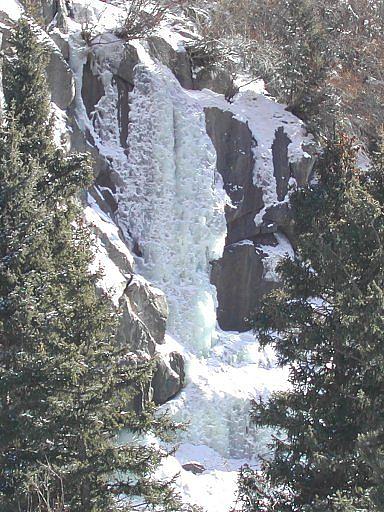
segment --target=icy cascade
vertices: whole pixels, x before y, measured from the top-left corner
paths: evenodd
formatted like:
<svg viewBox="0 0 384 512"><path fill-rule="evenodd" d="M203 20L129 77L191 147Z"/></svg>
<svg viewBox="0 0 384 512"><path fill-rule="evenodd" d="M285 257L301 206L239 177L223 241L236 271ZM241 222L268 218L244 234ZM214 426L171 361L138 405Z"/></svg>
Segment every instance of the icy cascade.
<svg viewBox="0 0 384 512"><path fill-rule="evenodd" d="M216 173L216 155L211 141L206 132L204 108L182 88L169 69L153 61L138 42L137 47L142 63L135 67L134 91L130 95L129 127L126 152L120 143L118 108L119 95L113 74L124 55L123 43L110 34L107 45L95 46L93 66L102 82L105 93L96 106L90 121L81 96L83 67L88 55L77 35L71 37L71 66L75 73L77 85L76 112L81 130L90 132L100 153L110 161L119 178L120 187L117 191L118 207L118 220L127 240L132 240L142 256L138 261L138 271L165 292L169 305L168 331L196 354L205 355L214 343L216 322L216 289L209 281L210 261L222 256L226 231L224 208L226 198L220 175Z"/></svg>
<svg viewBox="0 0 384 512"><path fill-rule="evenodd" d="M255 436L248 423L249 398L266 395L286 385L286 372L275 366L273 354L261 354L252 333L231 333L215 332L216 292L209 282L210 260L221 257L225 234L224 204L226 199L219 179L215 173L216 155L206 131L204 107L213 107L230 111L238 119L248 125L257 143L255 147L255 182L262 187L265 208L276 201L276 181L273 171L272 146L276 129L284 124L292 141L289 150L291 159L302 156L303 129L300 123L281 106L264 97L263 91L249 91L239 95L231 105L221 95L208 91L187 91L182 88L168 68L152 60L139 42L134 43L141 63L135 67L133 92L129 96L129 113L128 148L121 147L119 120L119 91L113 76L124 56L124 45L107 28L100 45L95 44L91 49L93 70L102 84L104 93L89 120L82 98L83 68L90 53L79 36L80 25L70 21L71 66L76 78L76 116L83 133L89 132L98 150L109 162L117 188L118 220L127 240L131 240L138 254L136 270L165 291L170 308L167 343L156 347L166 361L168 352L175 351L182 353L186 361L187 381L185 388L176 398L166 404L174 417L190 423L176 457L168 459L163 469L166 479L180 472L177 482L179 490L186 499L199 504L210 512L227 512L234 499L237 475L235 470L253 454L265 453L266 437L259 433ZM109 27L115 26L117 7L94 0L76 0L74 4L76 15L88 17L88 2L96 22ZM277 239L278 246L270 252L267 246L256 249L268 255L268 274L273 281L275 261L288 250L285 239ZM182 470L180 463L199 460L208 469L201 476Z"/></svg>
<svg viewBox="0 0 384 512"><path fill-rule="evenodd" d="M169 70L159 65L150 68L142 65L136 68L134 91L131 96L130 125L128 140L129 154L128 163L121 176L124 183L119 196L119 221L138 245L143 255L142 271L146 277L158 285L166 293L170 309L168 328L182 343L198 353L206 353L211 346L216 322L216 299L215 288L209 283L209 261L221 257L226 229L224 215L225 196L215 171L215 154L212 144L205 131L205 122L203 110L197 102L187 96Z"/></svg>

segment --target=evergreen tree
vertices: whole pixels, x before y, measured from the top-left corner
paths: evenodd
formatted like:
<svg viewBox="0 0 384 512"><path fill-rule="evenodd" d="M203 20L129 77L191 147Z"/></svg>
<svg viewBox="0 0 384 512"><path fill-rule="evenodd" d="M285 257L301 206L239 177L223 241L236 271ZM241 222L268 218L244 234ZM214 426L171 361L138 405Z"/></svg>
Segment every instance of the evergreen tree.
<svg viewBox="0 0 384 512"><path fill-rule="evenodd" d="M81 155L66 156L54 146L48 92L44 76L45 51L27 20L21 20L12 37L14 57L6 66L4 83L7 107L3 124L0 128L0 508L2 512L68 511L73 512L112 512L116 510L132 510L129 497L165 510L181 510L181 506L168 483L155 481L151 475L164 454L159 449L134 442L117 443L118 432L126 428L133 436L148 433L162 436L175 427L166 419L155 417L153 408L147 403L138 414L131 405L150 379L150 366L116 343L115 336L117 317L108 298L97 294L95 286L99 276L89 273L92 257L90 233L82 221L76 195L91 183L91 170L86 157Z"/></svg>
<svg viewBox="0 0 384 512"><path fill-rule="evenodd" d="M241 491L245 510L275 511L319 511L364 510L382 510L382 506L374 504L378 484L382 486L384 403L384 262L383 255L384 229L382 168L366 175L356 168L354 143L343 136L328 146L317 165L318 182L293 193L291 200L297 231L297 254L294 259L285 258L279 268L283 287L275 291L266 299L256 317L255 326L260 335L261 345L274 344L281 365L289 365L291 387L287 391L274 394L269 400L254 402L252 413L255 423L262 427L273 427L277 430L272 442L272 459L263 463L264 472L261 477L245 469L241 481Z"/></svg>
<svg viewBox="0 0 384 512"><path fill-rule="evenodd" d="M320 106L325 99L325 81L328 75L331 59L331 53L323 26L314 5L311 0L285 0L279 3L278 17L279 21L279 29L277 41L280 46L280 59L277 63L272 82L276 80L278 89L294 114L308 121L313 123L315 118L319 113Z"/></svg>

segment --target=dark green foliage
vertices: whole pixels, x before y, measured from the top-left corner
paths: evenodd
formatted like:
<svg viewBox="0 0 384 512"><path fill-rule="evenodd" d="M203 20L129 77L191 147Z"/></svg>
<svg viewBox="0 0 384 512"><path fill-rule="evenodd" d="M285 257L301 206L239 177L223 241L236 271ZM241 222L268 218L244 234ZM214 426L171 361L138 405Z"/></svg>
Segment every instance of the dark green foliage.
<svg viewBox="0 0 384 512"><path fill-rule="evenodd" d="M27 21L22 20L11 38L16 57L6 67L5 89L7 105L4 124L0 129L0 508L2 512L48 512L52 510L76 512L112 512L119 509L117 499L121 495L140 496L139 501L160 505L161 510L179 510L179 503L167 483L153 481L152 474L163 455L158 449L131 443L116 443L119 430L129 429L133 436L149 432L163 436L175 427L165 418L155 417L153 407L145 404L139 415L134 412L133 403L146 387L151 376L151 365L130 353L126 348L117 346L114 336L117 318L108 298L96 293L97 275L91 275L88 269L92 259L90 232L82 221L76 195L91 183L91 170L86 157L81 155L66 156L54 146L49 110L48 92L44 76L44 51Z"/></svg>
<svg viewBox="0 0 384 512"><path fill-rule="evenodd" d="M382 486L384 403L384 263L383 254L384 232L382 169L377 168L371 175L363 173L355 167L356 152L352 140L342 137L328 146L317 166L318 184L296 191L290 198L298 234L297 255L293 260L285 259L278 268L282 279L282 288L273 292L265 301L256 317L255 326L260 335L261 345L273 344L276 348L280 364L289 365L291 390L273 395L268 402L261 401L254 404L252 414L256 425L274 427L277 433L272 443L273 455L271 462L264 461L264 476L275 493L281 493L281 499L271 498L261 510L322 511L348 510L349 506L366 502L368 490L376 500L378 486ZM256 496L252 501L254 507L244 510L257 510L263 500ZM291 501L285 498L288 491Z"/></svg>

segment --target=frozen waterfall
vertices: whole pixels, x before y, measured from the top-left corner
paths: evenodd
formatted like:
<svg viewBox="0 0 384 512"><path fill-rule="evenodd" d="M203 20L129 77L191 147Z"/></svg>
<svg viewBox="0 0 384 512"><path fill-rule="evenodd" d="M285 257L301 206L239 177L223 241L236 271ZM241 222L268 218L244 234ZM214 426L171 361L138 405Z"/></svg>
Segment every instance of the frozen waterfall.
<svg viewBox="0 0 384 512"><path fill-rule="evenodd" d="M187 95L169 70L160 65L147 66L143 64L136 67L135 84L130 103L130 128L127 142L129 150L127 166L120 174L124 184L119 193L119 221L139 247L143 259L140 269L144 276L154 283L166 293L170 310L168 331L192 351L198 354L206 354L211 347L215 335L216 317L216 292L209 280L209 261L221 257L226 231L224 212L225 194L215 167L216 161L214 149L205 129L205 117L201 106Z"/></svg>

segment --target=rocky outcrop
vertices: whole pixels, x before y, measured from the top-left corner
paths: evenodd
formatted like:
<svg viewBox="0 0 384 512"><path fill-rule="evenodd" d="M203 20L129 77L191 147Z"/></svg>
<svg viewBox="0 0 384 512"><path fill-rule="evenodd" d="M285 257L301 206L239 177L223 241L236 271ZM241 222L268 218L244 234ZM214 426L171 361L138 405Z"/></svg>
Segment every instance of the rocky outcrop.
<svg viewBox="0 0 384 512"><path fill-rule="evenodd" d="M87 60L83 68L83 77L82 88L81 92L84 105L89 117L95 111L95 107L100 100L105 94L104 87L101 78L98 76L94 66L94 62L92 53L89 53Z"/></svg>
<svg viewBox="0 0 384 512"><path fill-rule="evenodd" d="M254 156L252 151L256 143L247 125L234 118L232 113L223 111L217 108L208 108L206 114L207 132L211 138L215 147L217 156L217 169L223 179L224 187L231 201L226 211L227 229L227 235L226 246L242 240L253 237L260 233L260 229L254 224L254 216L263 208L262 189L254 186L253 179Z"/></svg>
<svg viewBox="0 0 384 512"><path fill-rule="evenodd" d="M262 297L277 285L275 281L268 278L266 253L257 248L263 245L264 251L273 250L277 243L274 233L283 233L294 243L292 218L286 198L291 177L295 179L299 185L303 185L308 179L314 162L313 147L307 147L313 153L292 163L289 158L288 147L291 141L282 127L278 128L271 148L276 189L277 202L266 208L261 223L255 224L255 216L264 208L263 189L254 184L253 174L257 142L253 137L248 126L234 117L232 113L215 108L207 108L206 113L207 132L211 137L217 153L217 169L223 179L224 187L230 199L230 203L226 210L227 232L226 244L222 258L212 263L211 282L216 286L218 302L217 316L220 327L224 330L246 331L251 328L251 318Z"/></svg>
<svg viewBox="0 0 384 512"><path fill-rule="evenodd" d="M183 357L179 352L171 352L169 355L160 357L158 361L157 369L152 380L154 402L159 405L163 404L175 396L183 387L185 379L185 365Z"/></svg>
<svg viewBox="0 0 384 512"><path fill-rule="evenodd" d="M160 344L164 343L164 339L166 328L166 323L168 315L168 307L164 293L160 290L152 286L143 278L135 275L133 279L127 287L125 291L125 296L129 301L133 311L143 324L145 324L155 343Z"/></svg>
<svg viewBox="0 0 384 512"><path fill-rule="evenodd" d="M149 50L152 58L156 59L169 68L183 87L187 89L193 89L194 85L192 76L191 65L187 52L182 49L176 50L166 41L162 38L158 36L153 36L148 39Z"/></svg>
<svg viewBox="0 0 384 512"><path fill-rule="evenodd" d="M194 71L192 83L193 83L193 88L200 90L205 88L226 96L229 94L233 86L233 79L231 75L228 71L217 65L215 66L206 68L202 67Z"/></svg>
<svg viewBox="0 0 384 512"><path fill-rule="evenodd" d="M70 106L75 96L75 87L73 74L62 54L60 50L53 48L50 54L50 58L47 69L47 76L51 93L51 101L57 105L60 109L65 110Z"/></svg>
<svg viewBox="0 0 384 512"><path fill-rule="evenodd" d="M117 86L118 92L118 106L120 137L120 142L122 147L126 148L127 144L129 117L129 93L132 92L134 85L134 69L139 61L137 51L133 46L125 45L124 50L124 55L119 64L119 66L114 75L114 80Z"/></svg>
<svg viewBox="0 0 384 512"><path fill-rule="evenodd" d="M51 39L47 37L45 33L41 31L42 36L49 53L48 64L46 69L47 79L51 96L51 101L57 105L60 109L65 110L70 106L74 99L75 95L75 86L73 74L65 58L69 57L69 49L68 44L62 36L57 36L58 32L55 32L55 37ZM2 34L1 49L6 55L9 50L9 43L10 31L15 21L7 17L6 14L0 11L0 30ZM60 45L56 45L55 38Z"/></svg>

